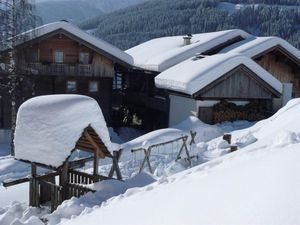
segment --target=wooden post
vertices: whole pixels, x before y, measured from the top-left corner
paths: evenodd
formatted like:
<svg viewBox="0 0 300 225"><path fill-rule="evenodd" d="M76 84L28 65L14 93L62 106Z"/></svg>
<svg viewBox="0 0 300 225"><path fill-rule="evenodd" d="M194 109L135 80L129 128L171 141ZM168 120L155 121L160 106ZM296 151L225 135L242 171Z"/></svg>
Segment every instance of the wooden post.
<svg viewBox="0 0 300 225"><path fill-rule="evenodd" d="M121 154L122 151L121 150L119 151L113 151L113 156L112 161L113 159L113 164L108 177L111 178L113 177L114 172L116 172L116 175L118 180L122 180L122 177L119 166L119 161Z"/></svg>
<svg viewBox="0 0 300 225"><path fill-rule="evenodd" d="M59 184L62 188L62 201L66 200L68 197L68 187L67 189L68 183L68 167L69 163L67 160L61 169L59 177ZM55 198L55 196L52 196L52 198Z"/></svg>
<svg viewBox="0 0 300 225"><path fill-rule="evenodd" d="M153 172L150 162L151 146L147 149L149 150L143 149L144 151L145 156L139 171L140 174L142 172L145 166L146 161L148 166L148 167L151 174L153 174Z"/></svg>
<svg viewBox="0 0 300 225"><path fill-rule="evenodd" d="M195 144L195 139L197 132L195 131L194 133L191 129L190 133L191 137L190 145Z"/></svg>
<svg viewBox="0 0 300 225"><path fill-rule="evenodd" d="M39 182L36 178L37 174L37 168L35 163L31 163L31 176L29 184L29 205L35 207L39 207Z"/></svg>
<svg viewBox="0 0 300 225"><path fill-rule="evenodd" d="M183 136L185 137L182 137L183 143L180 149L180 151L179 151L177 156L176 159L177 160L181 158L181 153L182 155L183 150L185 150L187 157L188 163L189 161L189 165L191 168L192 164L191 158L187 147L186 141L187 142L188 137L187 136Z"/></svg>
<svg viewBox="0 0 300 225"><path fill-rule="evenodd" d="M99 176L98 178L99 172L99 156L98 151L99 150L95 149L94 158L94 165L93 172L94 178L94 182L98 182L99 180Z"/></svg>
<svg viewBox="0 0 300 225"><path fill-rule="evenodd" d="M230 152L233 152L238 150L238 147L235 145L231 146L230 147Z"/></svg>
<svg viewBox="0 0 300 225"><path fill-rule="evenodd" d="M230 143L231 145L231 138L232 138L231 134L224 134L223 136L223 140L227 141L229 145Z"/></svg>

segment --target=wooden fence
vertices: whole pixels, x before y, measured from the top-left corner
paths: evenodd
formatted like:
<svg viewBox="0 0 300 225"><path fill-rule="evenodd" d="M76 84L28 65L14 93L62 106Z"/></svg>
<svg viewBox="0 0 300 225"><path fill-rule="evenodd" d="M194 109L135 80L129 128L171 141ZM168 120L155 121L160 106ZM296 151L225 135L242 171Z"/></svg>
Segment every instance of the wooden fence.
<svg viewBox="0 0 300 225"><path fill-rule="evenodd" d="M48 201L52 202L51 203L51 212L53 212L63 201L72 197L79 197L89 192L95 192L95 191L83 185L87 185L102 180L109 179L108 177L97 175L93 175L73 170L68 170L68 181L65 186L62 186L55 184L55 173L52 177L48 177L43 179L37 177L33 177L29 179L30 185L30 197L29 201L31 206L39 207L42 204ZM42 195L45 199L40 199ZM48 181L50 180L52 179L52 182Z"/></svg>

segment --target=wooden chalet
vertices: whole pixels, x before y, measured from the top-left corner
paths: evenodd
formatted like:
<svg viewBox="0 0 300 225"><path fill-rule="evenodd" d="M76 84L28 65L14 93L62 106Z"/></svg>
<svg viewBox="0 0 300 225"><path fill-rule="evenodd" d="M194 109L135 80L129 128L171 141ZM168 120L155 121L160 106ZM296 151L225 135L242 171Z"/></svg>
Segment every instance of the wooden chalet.
<svg viewBox="0 0 300 225"><path fill-rule="evenodd" d="M240 29L220 32L197 34L190 36L180 36L157 38L141 44L126 51L129 54L133 57L135 68L123 73L123 85L121 91L123 98L122 105L128 109L128 117L131 118L135 113L141 120L142 128L148 131L168 127L170 99L166 89L157 88L154 81L156 76L186 59L200 52L205 52L205 54L214 54L224 48L239 41L243 40L250 35Z"/></svg>
<svg viewBox="0 0 300 225"><path fill-rule="evenodd" d="M144 43L126 51L133 57L135 66L145 70L138 73L126 74L126 80L141 79L139 73L143 73L145 78L148 74L147 83L153 85L149 86L148 93L156 93L157 102L164 110L163 114L157 110L155 115L164 116L164 122L160 123L169 126L174 125L190 115L198 116L203 122L214 123L230 120L259 120L271 115L293 97L299 97L300 89L299 83L300 75L300 51L279 37L255 37L240 30L225 31L184 36L158 38ZM226 70L226 62L235 54L245 57L238 64L231 62L236 66ZM198 78L212 81L204 87L193 80ZM217 69L213 75L207 69L207 65L214 65ZM133 87L127 80L124 88L129 89ZM270 79L266 80L262 79L259 74L265 74ZM185 87L193 85L193 92L189 92ZM137 105L144 101L140 97L138 103L129 103ZM135 87L142 87L142 83L135 83ZM276 81L269 83L272 75ZM190 61L194 61L196 65L192 66ZM258 111L249 110L257 107ZM282 85L280 89L278 82ZM140 93L144 93L143 89Z"/></svg>
<svg viewBox="0 0 300 225"><path fill-rule="evenodd" d="M110 142L108 132L104 121L101 117L101 111L94 100L84 96L68 96L55 95L51 96L43 96L35 98L24 103L24 107L18 113L18 118L14 142L15 143L16 159L31 164L31 176L14 181L4 182L4 186L7 187L25 182L29 182L29 202L30 206L38 207L50 201L52 211L65 200L74 196L79 197L88 192L95 192L87 185L103 180L115 178L121 180L122 176L118 164L121 153L118 148L112 151L112 145ZM99 159L111 159L112 165L110 172L105 176L99 174ZM28 121L28 112L33 117L41 113L40 122L36 123L33 122L29 127L25 125ZM80 170L89 161L93 162L93 173L89 174ZM77 159L71 156L75 151L79 151L89 153L87 156ZM74 105L85 107L85 110L79 113L73 111ZM77 124L72 127L65 129L71 121ZM38 173L38 167L46 169L47 172ZM45 110L49 109L48 105L52 106L52 111L45 114ZM60 118L64 119L65 125L62 124ZM94 118L88 118L91 113ZM68 146L74 146L69 150ZM27 132L29 128L32 132ZM64 114L65 111L70 114ZM60 125L56 125L59 121Z"/></svg>
<svg viewBox="0 0 300 225"><path fill-rule="evenodd" d="M87 33L75 26L65 21L50 23L19 35L16 38L16 72L18 76L18 86L16 90L17 106L26 100L34 96L49 94L62 94L69 93L86 95L96 99L101 108L108 123L111 123L112 91L114 76L118 72L119 68L125 71L129 68L132 63L132 58L121 50ZM2 86L0 90L1 91L0 114L0 128L10 128L10 110L11 102L9 94L9 89ZM5 66L8 62L6 46L1 49L0 64ZM3 66L0 70L0 75L1 83L5 85L9 84L9 80Z"/></svg>

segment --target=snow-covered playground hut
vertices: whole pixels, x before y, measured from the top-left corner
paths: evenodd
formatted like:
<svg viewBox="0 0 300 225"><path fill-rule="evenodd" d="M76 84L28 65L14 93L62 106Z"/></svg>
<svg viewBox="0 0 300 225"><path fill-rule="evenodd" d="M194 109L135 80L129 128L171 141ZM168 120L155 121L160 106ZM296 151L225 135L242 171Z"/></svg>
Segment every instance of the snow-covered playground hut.
<svg viewBox="0 0 300 225"><path fill-rule="evenodd" d="M90 184L100 180L112 178L115 171L118 179L121 179L121 175L118 165L119 153L118 146L111 143L109 133L103 116L100 108L95 100L89 97L80 95L50 95L37 97L31 99L22 104L18 112L14 141L15 151L15 158L25 162L31 163L32 173L28 181L30 181L30 205L37 206L51 200L53 210L64 200L74 196L79 196L91 190L81 184ZM112 158L112 167L108 176L102 176L98 174L99 158ZM84 166L87 161L93 161L93 174L82 172L74 169ZM76 150L79 150L91 153L88 157L75 160L72 160L71 154ZM49 169L48 173L40 175L37 174L37 167ZM55 183L55 176L59 176L59 184Z"/></svg>

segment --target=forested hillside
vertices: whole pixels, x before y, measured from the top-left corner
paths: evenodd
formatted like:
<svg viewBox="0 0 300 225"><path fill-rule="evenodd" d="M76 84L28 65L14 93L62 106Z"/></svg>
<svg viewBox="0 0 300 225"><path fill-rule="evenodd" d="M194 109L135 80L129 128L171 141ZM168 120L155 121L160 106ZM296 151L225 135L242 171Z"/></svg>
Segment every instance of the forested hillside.
<svg viewBox="0 0 300 225"><path fill-rule="evenodd" d="M108 13L134 5L147 1L145 0L113 0L115 1L107 0L48 0L42 1L36 1L35 5L36 7L36 14L43 19L43 23L47 23L55 21L65 19L63 20L68 20L74 23L98 16L102 14Z"/></svg>
<svg viewBox="0 0 300 225"><path fill-rule="evenodd" d="M225 4L219 0L151 0L151 1L132 7L94 18L84 22L80 25L84 29L95 29L95 35L123 49L126 49L153 38L162 36L215 31L227 29L240 28L255 35L266 36L274 35L279 36L287 40L300 49L300 0L245 0L241 1L235 0L228 0ZM228 10L227 6L230 6L232 10Z"/></svg>

